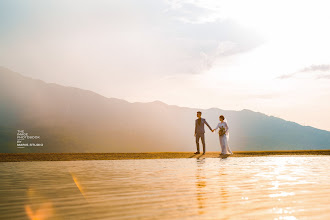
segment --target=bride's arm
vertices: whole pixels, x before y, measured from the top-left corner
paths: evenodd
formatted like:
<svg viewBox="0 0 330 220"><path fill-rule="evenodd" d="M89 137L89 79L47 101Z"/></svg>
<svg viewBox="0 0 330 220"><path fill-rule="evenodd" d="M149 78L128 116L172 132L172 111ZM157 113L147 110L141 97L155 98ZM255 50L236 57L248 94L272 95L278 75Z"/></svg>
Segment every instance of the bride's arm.
<svg viewBox="0 0 330 220"><path fill-rule="evenodd" d="M215 130L219 128L220 124L219 122L217 126L214 130Z"/></svg>
<svg viewBox="0 0 330 220"><path fill-rule="evenodd" d="M226 134L228 132L229 128L226 122L225 122Z"/></svg>

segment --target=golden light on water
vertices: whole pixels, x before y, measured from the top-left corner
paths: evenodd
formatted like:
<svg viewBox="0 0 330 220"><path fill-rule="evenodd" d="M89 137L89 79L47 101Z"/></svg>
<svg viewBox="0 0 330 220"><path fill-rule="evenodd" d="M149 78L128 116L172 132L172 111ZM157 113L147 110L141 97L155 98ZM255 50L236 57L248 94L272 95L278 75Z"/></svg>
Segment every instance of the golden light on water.
<svg viewBox="0 0 330 220"><path fill-rule="evenodd" d="M104 160L96 161L79 161L44 162L45 168L36 163L15 163L16 174L5 173L4 168L0 167L0 189L5 198L13 199L0 208L4 219L64 219L68 216L73 216L77 219L85 218L92 219L102 218L107 219L128 218L133 216L138 219L149 219L155 216L166 219L179 219L197 216L201 219L295 219L319 217L318 219L330 219L330 210L328 196L330 192L329 177L328 169L330 162L329 158L325 156L311 157L279 157L231 157L224 159L217 158L195 159L117 160L113 161ZM17 180L17 185L9 185L12 179ZM26 173L18 178L17 178L17 173ZM26 183L30 186L22 192Z"/></svg>
<svg viewBox="0 0 330 220"><path fill-rule="evenodd" d="M69 171L75 184L79 190L86 200L87 200L85 193L83 188L78 180L78 179L75 174Z"/></svg>
<svg viewBox="0 0 330 220"><path fill-rule="evenodd" d="M204 191L206 187L206 181L205 176L204 176L202 167L201 167L204 161L203 159L201 160L197 160L198 162L198 166L196 172L196 195L198 206L198 213L199 215L203 215L204 214L205 204L205 200L207 199L207 195L206 191Z"/></svg>
<svg viewBox="0 0 330 220"><path fill-rule="evenodd" d="M49 199L45 198L34 189L30 187L27 191L27 196L30 202L30 204L25 204L24 206L27 217L31 220L45 220L50 218L53 217L54 211L53 204Z"/></svg>
<svg viewBox="0 0 330 220"><path fill-rule="evenodd" d="M53 214L53 207L51 202L49 202L41 204L37 210L32 210L31 206L29 205L25 205L25 207L26 213L30 220L45 220L50 218Z"/></svg>

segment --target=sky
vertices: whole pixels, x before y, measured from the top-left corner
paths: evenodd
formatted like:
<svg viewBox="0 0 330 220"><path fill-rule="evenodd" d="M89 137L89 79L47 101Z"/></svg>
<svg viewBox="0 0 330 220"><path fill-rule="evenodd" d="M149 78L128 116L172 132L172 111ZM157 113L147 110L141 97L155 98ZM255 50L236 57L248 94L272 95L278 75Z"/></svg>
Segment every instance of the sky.
<svg viewBox="0 0 330 220"><path fill-rule="evenodd" d="M104 96L124 99L130 102L148 102L159 100L168 104L202 109L213 108L228 110L237 110L248 109L302 124L330 131L330 28L329 2L315 0L311 1L285 0L270 1L256 0L206 0L202 1L186 0L124 0L118 1L106 0L0 0L0 65L25 75L45 81L94 91Z"/></svg>

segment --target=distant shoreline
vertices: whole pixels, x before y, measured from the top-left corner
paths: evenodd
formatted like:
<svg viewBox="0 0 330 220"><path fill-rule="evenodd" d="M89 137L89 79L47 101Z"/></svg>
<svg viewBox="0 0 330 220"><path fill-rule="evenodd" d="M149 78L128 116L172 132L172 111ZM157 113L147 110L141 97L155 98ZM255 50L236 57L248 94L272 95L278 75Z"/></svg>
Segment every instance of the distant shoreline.
<svg viewBox="0 0 330 220"><path fill-rule="evenodd" d="M146 152L144 153L0 153L0 162L12 162L35 161L65 161L88 160L114 160L137 159L162 159L185 158L220 158L220 152L208 152L204 155L200 154L195 156L194 152ZM230 157L240 157L263 156L314 156L321 155L330 156L330 150L291 150L289 151L234 151Z"/></svg>

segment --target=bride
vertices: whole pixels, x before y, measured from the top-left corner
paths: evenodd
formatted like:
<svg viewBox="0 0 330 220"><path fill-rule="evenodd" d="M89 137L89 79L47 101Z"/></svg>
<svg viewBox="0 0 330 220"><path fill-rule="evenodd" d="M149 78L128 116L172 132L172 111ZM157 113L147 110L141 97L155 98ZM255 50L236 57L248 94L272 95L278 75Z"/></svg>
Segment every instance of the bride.
<svg viewBox="0 0 330 220"><path fill-rule="evenodd" d="M229 128L227 124L227 121L223 115L220 115L219 119L220 121L215 129L212 130L212 132L218 129L219 127L219 137L221 149L221 155L232 154L233 154L229 147L228 143L229 137L229 131L228 133Z"/></svg>

